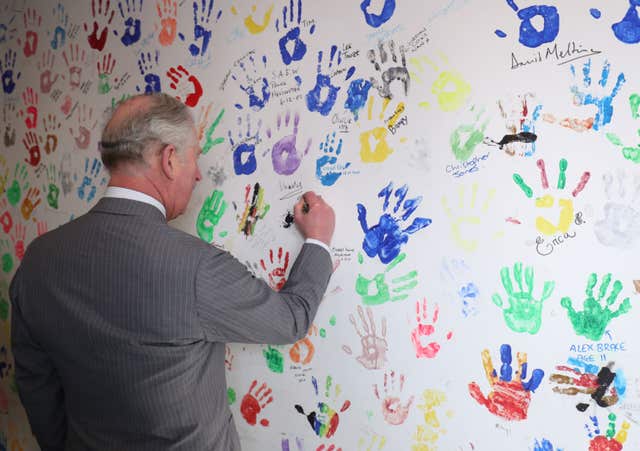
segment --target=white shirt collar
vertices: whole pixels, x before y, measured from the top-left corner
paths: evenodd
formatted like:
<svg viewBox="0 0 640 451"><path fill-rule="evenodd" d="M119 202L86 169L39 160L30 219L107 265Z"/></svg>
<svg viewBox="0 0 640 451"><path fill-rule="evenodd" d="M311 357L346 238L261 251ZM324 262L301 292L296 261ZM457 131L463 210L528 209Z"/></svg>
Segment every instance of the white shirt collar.
<svg viewBox="0 0 640 451"><path fill-rule="evenodd" d="M108 186L103 196L104 197L118 198L138 201L152 205L161 211L163 215L166 219L166 210L163 204L156 199L144 193L134 190L126 188L113 186Z"/></svg>

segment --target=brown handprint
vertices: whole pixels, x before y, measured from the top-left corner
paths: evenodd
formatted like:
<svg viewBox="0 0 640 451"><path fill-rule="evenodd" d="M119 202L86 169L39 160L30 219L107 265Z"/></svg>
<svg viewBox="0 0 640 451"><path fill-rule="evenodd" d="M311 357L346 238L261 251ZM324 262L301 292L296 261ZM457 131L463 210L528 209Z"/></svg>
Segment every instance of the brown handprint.
<svg viewBox="0 0 640 451"><path fill-rule="evenodd" d="M258 416L266 406L273 401L272 391L264 382L257 388L257 380L254 380L251 385L248 392L243 397L240 409L242 416L249 425L254 426L257 424ZM259 423L265 427L269 425L269 419L262 418Z"/></svg>
<svg viewBox="0 0 640 451"><path fill-rule="evenodd" d="M263 270L268 273L269 286L276 291L280 291L283 286L286 282L286 274L289 264L289 252L287 251L284 256L284 262L283 259L283 250L281 246L277 253L277 261L274 261L274 253L272 248L269 252L269 270L263 258L260 260L260 264Z"/></svg>
<svg viewBox="0 0 640 451"><path fill-rule="evenodd" d="M373 315L372 309L368 306L366 310L368 321L365 315L362 306L357 307L359 317L362 325L362 329L359 327L353 314L349 314L349 319L360 339L362 349L361 355L356 358L359 363L367 369L379 369L384 367L386 362L386 353L388 349L388 345L386 340L387 330L386 318L383 317L381 324L381 336L377 334L375 321ZM353 354L351 348L347 346L343 346L343 350L349 355Z"/></svg>
<svg viewBox="0 0 640 451"><path fill-rule="evenodd" d="M397 389L396 384L396 376L394 370L389 373L385 373L384 378L384 390L383 397L381 397L377 384L374 384L374 393L377 399L382 400L382 411L384 419L388 424L397 425L403 424L409 414L409 410L414 399L412 395L407 402L403 405L400 395L403 389L405 377L402 373L399 377L399 385Z"/></svg>
<svg viewBox="0 0 640 451"><path fill-rule="evenodd" d="M610 363L606 366L599 368L595 365L573 359L568 362L574 366L562 365L555 366L559 373L552 374L548 380L557 384L553 388L553 392L574 396L578 394L587 394L595 401L598 406L607 408L617 403L619 399L618 392L614 383L617 374L611 370L613 363ZM577 410L584 411L589 407L588 403L581 402L576 405ZM584 372L580 371L582 368Z"/></svg>
<svg viewBox="0 0 640 451"><path fill-rule="evenodd" d="M22 202L21 207L21 211L22 215L25 220L29 220L33 212L41 202L40 193L40 189L32 187L28 190L26 195Z"/></svg>
<svg viewBox="0 0 640 451"><path fill-rule="evenodd" d="M423 340L429 340L435 331L435 325L438 321L439 309L437 303L433 309L433 318L429 320L427 312L427 300L424 298L421 305L420 301L416 301L416 318L417 324L411 334L411 340L414 346L417 358L435 358L441 347L439 343L434 341L430 341L424 344ZM452 338L452 331L446 333L446 339L449 340Z"/></svg>
<svg viewBox="0 0 640 451"><path fill-rule="evenodd" d="M56 132L60 129L61 125L60 121L58 121L56 115L51 113L43 118L43 122L44 128L46 135L44 145L45 143L45 152L47 155L52 153L56 151L58 143L58 137Z"/></svg>

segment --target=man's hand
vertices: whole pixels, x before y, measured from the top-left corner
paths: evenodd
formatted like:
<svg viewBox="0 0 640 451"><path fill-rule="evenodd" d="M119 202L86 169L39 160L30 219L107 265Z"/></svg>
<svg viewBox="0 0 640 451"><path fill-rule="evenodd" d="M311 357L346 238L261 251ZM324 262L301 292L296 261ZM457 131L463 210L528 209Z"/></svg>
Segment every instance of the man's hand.
<svg viewBox="0 0 640 451"><path fill-rule="evenodd" d="M335 214L332 208L318 195L308 190L294 206L294 221L305 239L309 238L321 241L330 246L335 226Z"/></svg>

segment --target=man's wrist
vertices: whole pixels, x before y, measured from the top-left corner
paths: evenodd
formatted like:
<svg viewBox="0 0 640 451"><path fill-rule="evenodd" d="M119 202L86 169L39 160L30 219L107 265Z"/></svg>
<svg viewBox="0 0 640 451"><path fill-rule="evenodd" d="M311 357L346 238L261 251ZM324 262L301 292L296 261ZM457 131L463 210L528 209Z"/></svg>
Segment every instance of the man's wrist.
<svg viewBox="0 0 640 451"><path fill-rule="evenodd" d="M331 249L327 244L322 241L315 239L311 238L307 238L306 240L305 238L305 243L314 244L322 247L328 251L331 256L332 252Z"/></svg>

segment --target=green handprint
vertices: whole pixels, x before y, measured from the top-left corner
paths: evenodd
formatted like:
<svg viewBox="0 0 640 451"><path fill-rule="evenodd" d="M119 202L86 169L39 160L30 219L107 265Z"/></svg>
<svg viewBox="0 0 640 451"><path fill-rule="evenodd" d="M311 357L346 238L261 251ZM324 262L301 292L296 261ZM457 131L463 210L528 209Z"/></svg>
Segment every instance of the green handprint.
<svg viewBox="0 0 640 451"><path fill-rule="evenodd" d="M452 152L458 161L467 161L472 155L478 145L483 142L485 135L485 131L488 125L489 120L480 123L480 118L484 113L484 109L480 109L477 113L472 124L462 124L453 131L450 137L450 144ZM470 111L475 113L475 106L472 106ZM466 141L462 143L462 136L466 137Z"/></svg>
<svg viewBox="0 0 640 451"><path fill-rule="evenodd" d="M214 138L212 136L220 122L225 112L223 108L214 121L208 129L205 135L205 143L202 147L202 154L206 155L212 147L213 147L225 141L223 137Z"/></svg>
<svg viewBox="0 0 640 451"><path fill-rule="evenodd" d="M22 191L28 189L28 183L21 187L20 185L20 181L25 182L28 175L26 165L18 163L15 169L14 180L12 184L7 191L7 198L9 202L12 206L16 206L19 202L21 197Z"/></svg>
<svg viewBox="0 0 640 451"><path fill-rule="evenodd" d="M263 350L263 354L267 362L267 364L270 370L276 373L283 373L284 369L284 358L282 352L276 348L269 346Z"/></svg>
<svg viewBox="0 0 640 451"><path fill-rule="evenodd" d="M58 206L60 190L58 186L55 184L51 183L48 185L47 202L48 204L51 208L58 209Z"/></svg>
<svg viewBox="0 0 640 451"><path fill-rule="evenodd" d="M227 390L227 397L228 405L233 405L235 402L237 398L237 396L235 391L233 388L229 387Z"/></svg>
<svg viewBox="0 0 640 451"><path fill-rule="evenodd" d="M607 133L606 136L609 141L614 145L622 148L622 154L626 159L635 163L640 163L640 144L636 144L634 147L626 146L620 138L615 133ZM640 94L634 93L629 98L629 103L630 105L632 118L636 119L640 118ZM640 136L640 129L638 129L638 133Z"/></svg>
<svg viewBox="0 0 640 451"><path fill-rule="evenodd" d="M593 272L588 279L586 291L587 297L583 303L583 312L576 312L573 307L571 299L568 297L561 298L561 304L567 311L575 332L592 340L597 341L602 338L610 321L619 316L626 313L632 308L628 297L623 300L616 311L612 311L609 307L615 303L617 298L623 287L622 283L618 279L614 282L612 291L606 300L606 304L603 308L601 302L605 295L611 281L611 273L607 274L603 277L597 299L594 298L593 290L597 282L597 275Z"/></svg>
<svg viewBox="0 0 640 451"><path fill-rule="evenodd" d="M214 190L211 195L206 198L200 211L196 223L196 227L198 235L201 239L208 243L213 241L214 228L217 226L227 207L227 202L223 200L223 191Z"/></svg>
<svg viewBox="0 0 640 451"><path fill-rule="evenodd" d="M4 321L8 320L9 313L9 309L8 294L9 288L7 282L4 281L0 281L0 319Z"/></svg>
<svg viewBox="0 0 640 451"><path fill-rule="evenodd" d="M377 305L385 303L389 301L399 301L405 299L410 295L406 292L412 289L418 284L417 277L417 271L411 271L403 276L398 277L391 279L391 283L395 285L390 289L385 280L385 275L406 258L406 254L402 253L389 263L383 273L376 274L372 279L366 278L359 274L356 281L356 292L361 296L363 304L368 305ZM370 294L369 289L375 283L375 292ZM363 257L361 253L358 256L359 263L363 263Z"/></svg>
<svg viewBox="0 0 640 451"><path fill-rule="evenodd" d="M526 286L523 285L522 263L516 262L513 266L513 277L519 288L515 291L508 267L503 267L500 272L502 283L505 290L508 296L509 306L505 309L502 297L496 292L492 297L493 303L503 309L503 316L508 327L515 332L526 332L530 334L535 334L540 330L542 319L542 304L552 293L556 283L552 281L545 281L540 300L536 300L532 295L534 273L532 267L526 267L524 273L524 281Z"/></svg>

